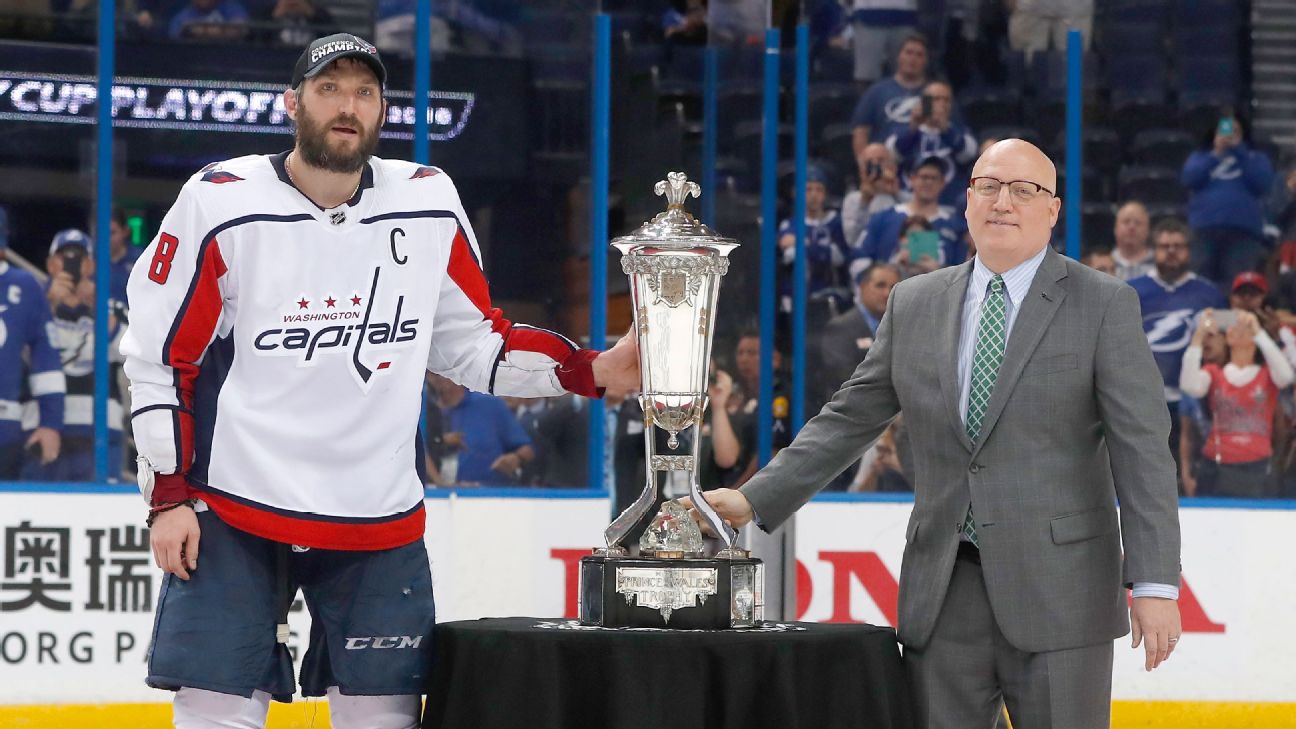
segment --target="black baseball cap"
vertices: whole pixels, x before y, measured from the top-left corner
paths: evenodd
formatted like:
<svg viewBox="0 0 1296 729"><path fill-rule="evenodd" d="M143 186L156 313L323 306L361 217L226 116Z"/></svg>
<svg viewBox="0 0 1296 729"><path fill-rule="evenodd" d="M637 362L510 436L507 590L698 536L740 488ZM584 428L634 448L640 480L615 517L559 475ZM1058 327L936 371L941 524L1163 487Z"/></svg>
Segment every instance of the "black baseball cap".
<svg viewBox="0 0 1296 729"><path fill-rule="evenodd" d="M347 33L339 33L316 39L310 43L298 59L293 70L291 88L297 88L306 78L312 78L318 74L329 64L341 58L350 57L365 62L373 71L381 86L385 87L387 73L376 47L358 36Z"/></svg>

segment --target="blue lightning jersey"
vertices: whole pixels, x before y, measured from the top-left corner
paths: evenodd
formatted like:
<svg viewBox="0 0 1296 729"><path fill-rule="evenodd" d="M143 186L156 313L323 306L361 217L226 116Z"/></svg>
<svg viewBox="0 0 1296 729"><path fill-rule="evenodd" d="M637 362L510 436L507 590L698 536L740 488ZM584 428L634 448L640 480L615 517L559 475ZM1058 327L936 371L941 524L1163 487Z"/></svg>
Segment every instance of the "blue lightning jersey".
<svg viewBox="0 0 1296 729"><path fill-rule="evenodd" d="M1179 381L1182 358L1195 330L1198 314L1205 308L1228 308L1228 303L1217 287L1191 273L1176 284L1167 284L1154 273L1128 281L1139 295L1145 333L1164 381L1168 403L1180 400Z"/></svg>
<svg viewBox="0 0 1296 729"><path fill-rule="evenodd" d="M59 429L63 427L65 382L58 353L52 344L51 314L42 288L35 277L0 260L0 444L10 444L22 438L23 400L34 398L39 419L29 424Z"/></svg>
<svg viewBox="0 0 1296 729"><path fill-rule="evenodd" d="M95 321L89 308L58 306L50 327L50 339L58 353L66 385L64 428L65 450L69 451L79 445L88 445L94 435L94 417ZM108 424L112 443L119 439L124 418L114 362L108 380ZM118 327L109 331L111 354L112 340L120 332Z"/></svg>

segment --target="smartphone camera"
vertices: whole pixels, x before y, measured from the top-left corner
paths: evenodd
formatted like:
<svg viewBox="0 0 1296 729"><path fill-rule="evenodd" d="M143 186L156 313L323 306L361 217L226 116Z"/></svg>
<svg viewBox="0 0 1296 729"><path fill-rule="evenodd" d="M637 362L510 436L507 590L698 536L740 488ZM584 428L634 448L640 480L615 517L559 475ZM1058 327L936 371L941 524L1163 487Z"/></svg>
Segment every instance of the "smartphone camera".
<svg viewBox="0 0 1296 729"><path fill-rule="evenodd" d="M921 97L921 115L923 119L927 119L931 117L933 112L933 98L927 94L923 94Z"/></svg>
<svg viewBox="0 0 1296 729"><path fill-rule="evenodd" d="M865 163L865 175L867 179L875 180L881 177L882 173L882 165L876 161L869 161Z"/></svg>
<svg viewBox="0 0 1296 729"><path fill-rule="evenodd" d="M80 282L82 274L82 266L86 253L85 249L78 246L66 246L58 252L62 260L63 270L71 276L74 285Z"/></svg>

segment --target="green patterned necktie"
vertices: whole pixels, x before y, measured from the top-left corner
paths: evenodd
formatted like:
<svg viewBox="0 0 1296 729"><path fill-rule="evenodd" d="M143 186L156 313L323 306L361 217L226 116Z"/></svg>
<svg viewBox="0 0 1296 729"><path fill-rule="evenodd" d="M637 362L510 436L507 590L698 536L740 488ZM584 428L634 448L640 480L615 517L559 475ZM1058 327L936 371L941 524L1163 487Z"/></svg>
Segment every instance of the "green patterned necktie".
<svg viewBox="0 0 1296 729"><path fill-rule="evenodd" d="M987 295L983 302L973 360L966 418L966 431L972 442L977 440L989 400L991 396L1004 355L1006 342L1006 316L1005 285L1001 275L996 274L990 281ZM974 546L979 546L970 507L964 521L963 532Z"/></svg>

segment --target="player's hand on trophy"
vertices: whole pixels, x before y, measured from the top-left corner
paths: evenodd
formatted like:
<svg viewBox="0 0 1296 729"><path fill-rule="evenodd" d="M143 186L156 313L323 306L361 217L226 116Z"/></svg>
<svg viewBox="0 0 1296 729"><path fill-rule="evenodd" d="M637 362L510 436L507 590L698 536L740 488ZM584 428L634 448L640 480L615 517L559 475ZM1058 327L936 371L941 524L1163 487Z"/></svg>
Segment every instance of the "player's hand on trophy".
<svg viewBox="0 0 1296 729"><path fill-rule="evenodd" d="M183 580L188 580L190 576L189 572L197 569L200 537L200 530L195 510L187 506L181 506L158 513L150 529L150 536L155 562L165 573L173 574Z"/></svg>
<svg viewBox="0 0 1296 729"><path fill-rule="evenodd" d="M704 492L703 496L721 518L732 527L736 529L743 527L753 519L754 513L752 508L745 495L735 489L720 488ZM709 536L717 536L710 531L706 523L694 507L690 497L684 497L678 500L681 505L688 510L690 517L699 522L705 534Z"/></svg>
<svg viewBox="0 0 1296 729"><path fill-rule="evenodd" d="M638 391L640 384L640 374L637 339L632 328L626 335L622 336L612 348L602 352L596 356L592 363L595 385L602 388L625 392Z"/></svg>

